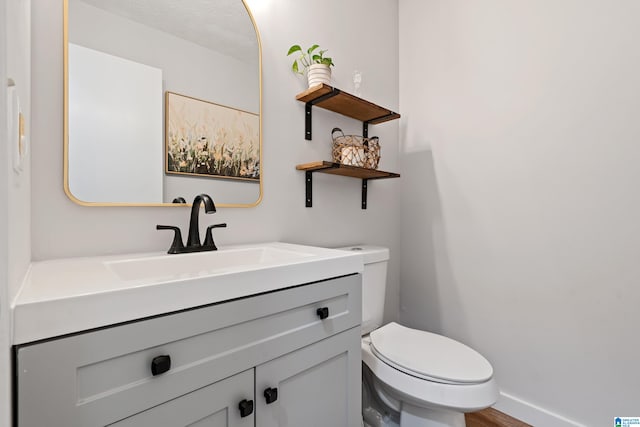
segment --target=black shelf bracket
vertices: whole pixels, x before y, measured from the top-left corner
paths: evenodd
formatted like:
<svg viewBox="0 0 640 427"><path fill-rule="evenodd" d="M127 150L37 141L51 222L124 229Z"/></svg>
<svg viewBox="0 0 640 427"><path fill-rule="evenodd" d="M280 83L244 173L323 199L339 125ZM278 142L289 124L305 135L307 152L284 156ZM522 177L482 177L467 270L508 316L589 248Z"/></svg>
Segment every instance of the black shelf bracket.
<svg viewBox="0 0 640 427"><path fill-rule="evenodd" d="M335 96L341 93L340 89L332 88L331 92L328 93L305 103L305 140L312 140L312 107L317 104Z"/></svg>
<svg viewBox="0 0 640 427"><path fill-rule="evenodd" d="M305 207L309 208L313 206L313 192L312 188L313 180L313 171L305 171ZM362 194L361 209L367 209L367 197L368 179L362 179Z"/></svg>
<svg viewBox="0 0 640 427"><path fill-rule="evenodd" d="M308 207L312 207L312 171L306 171L305 174L305 206Z"/></svg>
<svg viewBox="0 0 640 427"><path fill-rule="evenodd" d="M380 120L385 119L389 117L395 116L397 113L393 112L390 112L390 113L371 119L367 121L363 121L363 137L367 138L368 136L368 127L372 122L376 122Z"/></svg>
<svg viewBox="0 0 640 427"><path fill-rule="evenodd" d="M363 209L367 209L367 195L368 179L362 179L362 201L361 208Z"/></svg>

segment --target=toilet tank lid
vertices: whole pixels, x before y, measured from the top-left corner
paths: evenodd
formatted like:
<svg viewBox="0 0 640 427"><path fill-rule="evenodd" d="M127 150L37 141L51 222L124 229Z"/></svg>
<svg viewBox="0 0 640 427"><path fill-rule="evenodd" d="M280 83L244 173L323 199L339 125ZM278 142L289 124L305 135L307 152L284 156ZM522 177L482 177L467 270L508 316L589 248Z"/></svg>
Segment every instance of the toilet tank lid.
<svg viewBox="0 0 640 427"><path fill-rule="evenodd" d="M353 245L351 246L341 247L336 249L342 250L353 251L357 251L363 255L363 260L364 264L369 264L379 262L385 262L389 260L390 254L389 249L385 247L369 245Z"/></svg>

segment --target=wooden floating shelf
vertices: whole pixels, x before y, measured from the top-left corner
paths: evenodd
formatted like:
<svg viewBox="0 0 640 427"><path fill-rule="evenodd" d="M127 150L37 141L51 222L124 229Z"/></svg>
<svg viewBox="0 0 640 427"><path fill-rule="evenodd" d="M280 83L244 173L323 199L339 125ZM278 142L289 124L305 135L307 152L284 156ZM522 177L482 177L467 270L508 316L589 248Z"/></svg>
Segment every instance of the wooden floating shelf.
<svg viewBox="0 0 640 427"><path fill-rule="evenodd" d="M296 99L302 102L312 102L335 91L340 92L333 96L320 101L313 105L365 122L376 124L400 118L400 114L394 112L386 108L377 105L348 93L337 89L325 84L321 84L312 87L296 96Z"/></svg>
<svg viewBox="0 0 640 427"><path fill-rule="evenodd" d="M354 166L344 165L339 163L324 161L319 161L297 165L296 170L318 172L351 177L365 179L379 179L400 177L398 173L387 172L379 170L363 168Z"/></svg>
<svg viewBox="0 0 640 427"><path fill-rule="evenodd" d="M323 108L363 122L363 136L368 137L368 124L377 124L400 118L400 114L328 85L324 84L320 84L312 87L296 96L296 99L305 103L306 109L305 132L305 139L311 140L311 114L312 106Z"/></svg>
<svg viewBox="0 0 640 427"><path fill-rule="evenodd" d="M399 178L400 174L378 170L345 165L339 163L324 161L319 161L297 165L296 170L305 171L306 186L305 207L312 207L312 174L316 172L328 174L344 176L362 179L362 209L367 209L367 197L368 181L374 179Z"/></svg>

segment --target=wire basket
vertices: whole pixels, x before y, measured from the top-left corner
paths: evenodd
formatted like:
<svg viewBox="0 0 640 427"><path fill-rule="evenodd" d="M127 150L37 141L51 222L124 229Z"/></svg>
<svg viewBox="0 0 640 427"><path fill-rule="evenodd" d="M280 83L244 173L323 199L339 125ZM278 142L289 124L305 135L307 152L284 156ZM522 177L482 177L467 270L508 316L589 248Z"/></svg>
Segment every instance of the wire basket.
<svg viewBox="0 0 640 427"><path fill-rule="evenodd" d="M333 161L340 164L361 167L371 169L377 169L380 158L380 149L379 138L376 136L369 138L357 135L345 135L340 128L334 128L331 133L333 141L332 148L332 153Z"/></svg>

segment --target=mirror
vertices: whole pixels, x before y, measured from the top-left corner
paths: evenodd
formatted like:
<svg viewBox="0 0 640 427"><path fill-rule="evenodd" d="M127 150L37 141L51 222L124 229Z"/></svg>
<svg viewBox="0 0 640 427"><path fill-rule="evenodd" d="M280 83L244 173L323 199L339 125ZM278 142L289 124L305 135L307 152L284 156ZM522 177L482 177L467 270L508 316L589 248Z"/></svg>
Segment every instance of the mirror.
<svg viewBox="0 0 640 427"><path fill-rule="evenodd" d="M222 207L250 207L259 204L262 196L261 50L258 32L251 14L243 0L64 0L65 18L64 27L65 81L64 190L72 200L82 205L175 206L181 198L189 204L198 193L207 193Z"/></svg>

